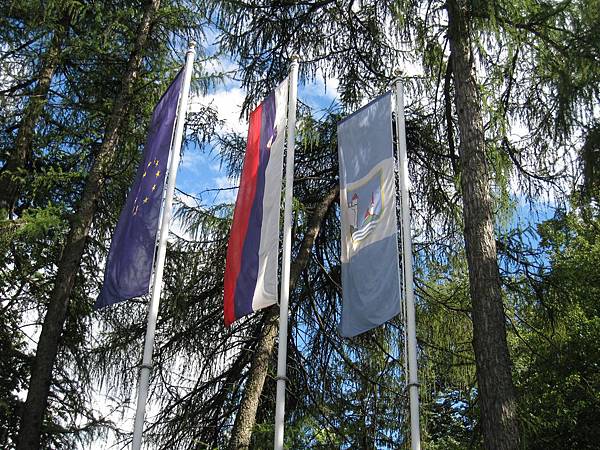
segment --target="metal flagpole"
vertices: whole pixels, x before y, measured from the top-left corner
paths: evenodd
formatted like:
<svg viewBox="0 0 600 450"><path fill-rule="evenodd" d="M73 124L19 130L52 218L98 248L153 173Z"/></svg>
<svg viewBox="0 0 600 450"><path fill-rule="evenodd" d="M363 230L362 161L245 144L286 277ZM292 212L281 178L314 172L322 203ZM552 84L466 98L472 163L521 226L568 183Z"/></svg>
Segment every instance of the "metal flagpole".
<svg viewBox="0 0 600 450"><path fill-rule="evenodd" d="M408 337L408 355L410 412L411 434L411 450L420 450L419 400L419 388L417 372L417 349L415 317L412 250L412 244L410 222L410 211L408 183L408 162L407 158L404 110L404 97L402 81L397 77L396 82L396 124L397 130L399 158L398 157L401 201L404 286L406 302L406 325Z"/></svg>
<svg viewBox="0 0 600 450"><path fill-rule="evenodd" d="M183 81L176 119L176 126L171 151L167 187L163 209L152 291L151 301L149 307L143 356L143 360L140 370L137 405L134 427L132 449L137 450L141 448L145 411L148 394L149 378L152 367L152 356L163 274L168 234L169 222L171 217L172 203L175 186L176 173L179 163L185 118L188 106L188 98L195 54L195 42L191 41L187 50Z"/></svg>
<svg viewBox="0 0 600 450"><path fill-rule="evenodd" d="M276 406L275 423L274 450L283 450L284 432L285 402L286 374L287 346L288 312L290 276L291 242L292 196L293 192L295 132L296 114L298 68L298 56L293 56L290 71L289 82L287 138L286 173L284 219L282 272L280 302L279 335L277 374Z"/></svg>

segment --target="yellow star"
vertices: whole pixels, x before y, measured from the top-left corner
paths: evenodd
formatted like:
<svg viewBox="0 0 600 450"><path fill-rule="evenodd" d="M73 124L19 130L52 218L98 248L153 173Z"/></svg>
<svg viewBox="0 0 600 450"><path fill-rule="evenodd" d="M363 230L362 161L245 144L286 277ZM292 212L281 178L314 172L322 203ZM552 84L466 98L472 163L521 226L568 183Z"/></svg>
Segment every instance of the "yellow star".
<svg viewBox="0 0 600 450"><path fill-rule="evenodd" d="M156 165L154 166L158 166L159 162L159 160L155 160L154 164Z"/></svg>
<svg viewBox="0 0 600 450"><path fill-rule="evenodd" d="M147 172L145 171L143 175L143 177L146 177Z"/></svg>
<svg viewBox="0 0 600 450"><path fill-rule="evenodd" d="M156 177L159 177L161 172L160 171L159 169L156 173Z"/></svg>
<svg viewBox="0 0 600 450"><path fill-rule="evenodd" d="M144 204L148 202L149 198L147 197L145 197L143 201Z"/></svg>
<svg viewBox="0 0 600 450"><path fill-rule="evenodd" d="M148 167L150 167L152 163L153 162L149 162L147 166Z"/></svg>
<svg viewBox="0 0 600 450"><path fill-rule="evenodd" d="M155 183L152 187L152 191L155 191L156 189L156 185Z"/></svg>

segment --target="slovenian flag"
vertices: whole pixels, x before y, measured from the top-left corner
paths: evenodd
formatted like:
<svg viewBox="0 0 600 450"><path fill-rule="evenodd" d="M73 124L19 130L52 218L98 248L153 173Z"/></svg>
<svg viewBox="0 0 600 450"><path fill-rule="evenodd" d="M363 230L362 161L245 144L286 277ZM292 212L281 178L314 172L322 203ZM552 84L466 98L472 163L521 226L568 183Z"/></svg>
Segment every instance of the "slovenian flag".
<svg viewBox="0 0 600 450"><path fill-rule="evenodd" d="M288 82L286 78L250 115L248 137L246 151L228 246L224 284L224 313L225 323L228 327L237 319L277 302L277 277L280 207L283 164L283 155L287 112Z"/></svg>

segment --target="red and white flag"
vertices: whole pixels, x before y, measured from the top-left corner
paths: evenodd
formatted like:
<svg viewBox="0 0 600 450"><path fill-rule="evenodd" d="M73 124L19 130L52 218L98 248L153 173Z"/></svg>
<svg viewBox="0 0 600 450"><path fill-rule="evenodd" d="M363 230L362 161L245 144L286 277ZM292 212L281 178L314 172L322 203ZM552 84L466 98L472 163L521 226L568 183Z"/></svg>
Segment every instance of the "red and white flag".
<svg viewBox="0 0 600 450"><path fill-rule="evenodd" d="M224 318L227 326L242 317L277 302L277 275L280 209L285 131L287 116L288 80L286 79L250 114L248 135L246 151L228 246L224 286Z"/></svg>

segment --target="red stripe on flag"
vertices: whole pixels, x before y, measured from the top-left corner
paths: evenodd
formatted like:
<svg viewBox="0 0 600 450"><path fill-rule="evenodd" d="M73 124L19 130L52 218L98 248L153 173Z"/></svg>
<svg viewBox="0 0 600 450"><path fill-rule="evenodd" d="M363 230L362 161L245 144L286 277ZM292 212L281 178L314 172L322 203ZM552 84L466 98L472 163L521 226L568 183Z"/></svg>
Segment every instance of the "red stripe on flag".
<svg viewBox="0 0 600 450"><path fill-rule="evenodd" d="M244 243L246 236L251 210L255 196L260 154L259 150L262 115L262 103L249 116L249 127L246 152L234 214L227 252L224 285L224 311L225 325L229 326L236 320L235 314L234 299L238 276L240 271Z"/></svg>

